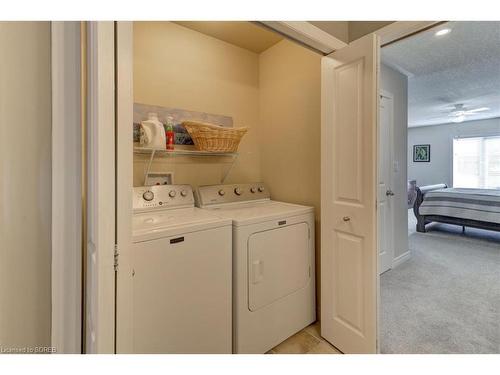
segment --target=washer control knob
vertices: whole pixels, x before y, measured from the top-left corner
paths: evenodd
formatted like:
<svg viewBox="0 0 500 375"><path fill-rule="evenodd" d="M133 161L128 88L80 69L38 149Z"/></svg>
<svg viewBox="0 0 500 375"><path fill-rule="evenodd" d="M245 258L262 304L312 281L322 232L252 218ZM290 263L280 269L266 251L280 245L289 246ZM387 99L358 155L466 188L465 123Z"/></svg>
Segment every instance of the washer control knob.
<svg viewBox="0 0 500 375"><path fill-rule="evenodd" d="M147 201L152 201L154 198L154 193L152 191L148 190L143 193L143 199Z"/></svg>
<svg viewBox="0 0 500 375"><path fill-rule="evenodd" d="M225 191L221 189L221 190L218 191L218 193L220 196L224 196L225 195Z"/></svg>
<svg viewBox="0 0 500 375"><path fill-rule="evenodd" d="M263 186L259 186L258 189L259 192L264 192L265 188Z"/></svg>
<svg viewBox="0 0 500 375"><path fill-rule="evenodd" d="M251 187L250 191L252 192L250 193L256 193L257 191L258 190L254 187Z"/></svg>
<svg viewBox="0 0 500 375"><path fill-rule="evenodd" d="M180 193L182 197L186 197L187 195L187 191L186 190L182 190Z"/></svg>
<svg viewBox="0 0 500 375"><path fill-rule="evenodd" d="M169 190L169 197L174 198L176 196L176 192L175 190L171 190L170 192Z"/></svg>
<svg viewBox="0 0 500 375"><path fill-rule="evenodd" d="M234 189L234 193L239 196L243 193L242 192L240 188L238 187L237 187Z"/></svg>

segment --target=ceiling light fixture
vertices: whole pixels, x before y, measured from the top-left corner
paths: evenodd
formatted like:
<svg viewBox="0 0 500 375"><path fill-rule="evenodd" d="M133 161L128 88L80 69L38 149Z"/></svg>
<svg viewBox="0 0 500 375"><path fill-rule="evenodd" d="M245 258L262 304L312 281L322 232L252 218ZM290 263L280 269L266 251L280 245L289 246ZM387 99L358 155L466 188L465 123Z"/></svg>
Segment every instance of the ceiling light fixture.
<svg viewBox="0 0 500 375"><path fill-rule="evenodd" d="M449 28L445 28L440 30L435 33L435 36L442 36L447 34L451 32L451 29Z"/></svg>
<svg viewBox="0 0 500 375"><path fill-rule="evenodd" d="M464 115L460 115L456 117L452 120L455 123L460 123L464 121L465 120L465 116Z"/></svg>

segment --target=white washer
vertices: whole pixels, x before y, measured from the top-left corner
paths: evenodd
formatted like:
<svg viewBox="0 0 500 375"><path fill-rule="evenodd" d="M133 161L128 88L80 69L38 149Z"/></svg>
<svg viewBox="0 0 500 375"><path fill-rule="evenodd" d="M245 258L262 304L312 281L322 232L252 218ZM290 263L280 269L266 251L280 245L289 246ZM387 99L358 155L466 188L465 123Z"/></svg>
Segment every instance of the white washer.
<svg viewBox="0 0 500 375"><path fill-rule="evenodd" d="M188 185L165 185L134 188L133 197L133 325L133 344L135 353L232 353L232 283L231 220L218 217L207 211L194 207L193 189Z"/></svg>
<svg viewBox="0 0 500 375"><path fill-rule="evenodd" d="M222 217L231 218L233 223L233 353L264 353L316 320L315 300L314 211L311 207L272 201L267 188L262 183L248 184L202 186L196 190L197 205Z"/></svg>

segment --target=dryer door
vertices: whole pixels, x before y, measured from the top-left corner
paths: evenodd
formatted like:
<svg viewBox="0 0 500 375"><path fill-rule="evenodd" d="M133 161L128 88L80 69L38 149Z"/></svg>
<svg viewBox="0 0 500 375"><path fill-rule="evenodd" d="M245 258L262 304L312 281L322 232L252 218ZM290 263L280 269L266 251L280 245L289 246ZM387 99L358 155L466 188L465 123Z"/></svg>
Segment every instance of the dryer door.
<svg viewBox="0 0 500 375"><path fill-rule="evenodd" d="M310 251L309 230L307 222L296 224L256 233L250 235L248 243L248 274L249 296L248 306L250 311L256 311L304 287L310 282L311 276Z"/></svg>

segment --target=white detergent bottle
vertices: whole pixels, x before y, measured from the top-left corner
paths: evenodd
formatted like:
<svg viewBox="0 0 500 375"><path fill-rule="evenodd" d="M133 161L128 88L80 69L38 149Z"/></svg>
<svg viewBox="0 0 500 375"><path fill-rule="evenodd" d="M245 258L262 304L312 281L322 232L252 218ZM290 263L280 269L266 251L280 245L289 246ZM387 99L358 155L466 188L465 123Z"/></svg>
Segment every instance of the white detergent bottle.
<svg viewBox="0 0 500 375"><path fill-rule="evenodd" d="M157 149L166 149L166 137L165 130L163 124L159 121L157 113L148 113L148 120L142 121L141 126L142 139L141 143L146 147Z"/></svg>

